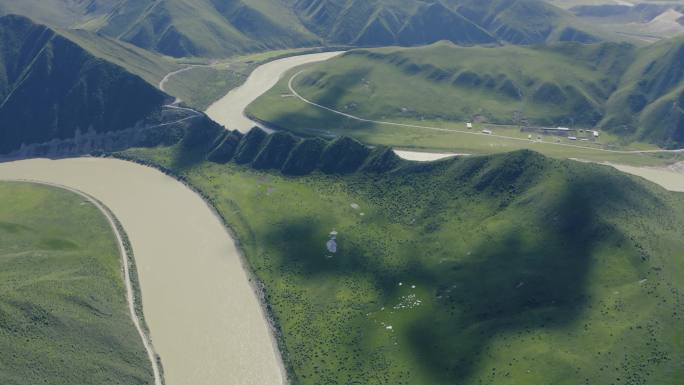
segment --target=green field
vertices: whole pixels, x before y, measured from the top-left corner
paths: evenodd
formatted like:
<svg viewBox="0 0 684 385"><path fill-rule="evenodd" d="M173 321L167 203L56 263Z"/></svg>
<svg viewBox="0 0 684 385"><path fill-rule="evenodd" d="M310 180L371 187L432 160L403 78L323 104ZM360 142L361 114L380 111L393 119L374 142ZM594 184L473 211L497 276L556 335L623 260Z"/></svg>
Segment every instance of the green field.
<svg viewBox="0 0 684 385"><path fill-rule="evenodd" d="M332 60L293 71L285 76L277 86L252 104L247 113L277 127L303 134L345 134L361 138L369 143L462 152L483 153L481 146L471 145L469 139L461 135L429 132L425 129L388 126L355 121L304 103L292 94L289 85L291 78L294 90L306 99L338 111L374 121L386 121L424 126L463 129L468 121L502 125L536 125L550 127L562 126L580 129L598 129L602 131L599 147L624 150L649 148L642 143L652 143L675 148L684 142L684 119L678 104L684 85L684 77L678 69L677 55L684 41L679 39L644 48L621 44L577 45L571 44L531 47L508 46L500 47L460 47L444 42L417 48L400 48L394 47L353 51ZM477 144L498 147L497 141L481 140ZM546 141L556 142L556 137L547 137ZM574 157L583 157L583 152L578 152ZM560 141L572 144L566 139Z"/></svg>
<svg viewBox="0 0 684 385"><path fill-rule="evenodd" d="M633 384L674 385L684 382L683 267L684 195L667 192L658 187L605 167L550 159L529 151L402 166L388 173L357 173L345 176L315 174L305 177L288 177L231 163L222 165L199 161L201 154L181 160L175 147L149 150L129 150L124 156L169 168L207 196L235 232L253 272L263 282L268 305L281 334L281 347L294 384L556 384ZM330 253L325 246L336 230L337 253Z"/></svg>
<svg viewBox="0 0 684 385"><path fill-rule="evenodd" d="M60 189L33 184L0 182L0 315L0 383L5 385L46 384L126 384L153 384L151 367L143 346L130 318L126 302L119 249L109 223L97 208L78 195Z"/></svg>

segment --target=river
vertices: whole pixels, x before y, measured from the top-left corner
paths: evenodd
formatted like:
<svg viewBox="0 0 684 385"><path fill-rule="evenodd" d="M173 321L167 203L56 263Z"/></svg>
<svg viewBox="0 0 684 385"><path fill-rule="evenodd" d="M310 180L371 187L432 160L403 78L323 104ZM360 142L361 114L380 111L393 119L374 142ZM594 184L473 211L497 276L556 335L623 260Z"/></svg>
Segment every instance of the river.
<svg viewBox="0 0 684 385"><path fill-rule="evenodd" d="M244 111L253 101L273 87L286 72L293 68L303 65L328 60L344 52L325 52L289 57L269 62L260 66L253 71L242 86L232 90L223 97L214 103L206 110L206 114L213 120L229 129L246 132L255 126L259 125L245 116Z"/></svg>
<svg viewBox="0 0 684 385"><path fill-rule="evenodd" d="M52 161L41 159L0 163L0 180L32 180L62 185L79 190L98 199L114 213L129 236L136 261L145 316L155 350L160 355L167 385L212 384L257 385L279 385L284 383L284 373L275 343L261 306L250 283L234 242L220 220L198 195L176 180L154 169L119 160L99 158L76 158Z"/></svg>

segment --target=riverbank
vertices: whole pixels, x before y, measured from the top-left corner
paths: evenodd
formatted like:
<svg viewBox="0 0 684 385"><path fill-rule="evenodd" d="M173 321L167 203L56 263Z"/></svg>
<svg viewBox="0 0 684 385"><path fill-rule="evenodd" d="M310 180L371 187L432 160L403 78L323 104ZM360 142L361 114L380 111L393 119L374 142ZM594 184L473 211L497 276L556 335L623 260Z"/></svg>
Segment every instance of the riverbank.
<svg viewBox="0 0 684 385"><path fill-rule="evenodd" d="M30 179L69 186L90 194L110 207L129 234L137 263L145 315L156 350L163 362L167 385L183 385L191 383L214 384L284 384L282 367L265 315L249 281L235 244L221 222L199 196L174 179L148 167L113 159L79 158L54 161L40 159L0 164L0 175L5 178Z"/></svg>

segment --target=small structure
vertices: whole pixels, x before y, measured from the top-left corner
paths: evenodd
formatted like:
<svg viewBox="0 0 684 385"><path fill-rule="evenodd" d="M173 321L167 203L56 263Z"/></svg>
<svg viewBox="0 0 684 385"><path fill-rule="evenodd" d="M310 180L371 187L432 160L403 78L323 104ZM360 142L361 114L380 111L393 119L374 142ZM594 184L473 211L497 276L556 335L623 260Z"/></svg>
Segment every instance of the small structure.
<svg viewBox="0 0 684 385"><path fill-rule="evenodd" d="M473 128L473 124L471 122L467 122L466 125L466 126L468 129L472 129Z"/></svg>

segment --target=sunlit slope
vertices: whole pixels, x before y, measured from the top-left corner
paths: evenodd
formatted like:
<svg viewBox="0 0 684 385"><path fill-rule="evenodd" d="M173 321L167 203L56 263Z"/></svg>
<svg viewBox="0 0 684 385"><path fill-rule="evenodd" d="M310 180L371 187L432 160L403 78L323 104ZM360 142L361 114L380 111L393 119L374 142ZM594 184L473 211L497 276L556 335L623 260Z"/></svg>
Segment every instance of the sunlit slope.
<svg viewBox="0 0 684 385"><path fill-rule="evenodd" d="M477 384L546 383L561 384L626 382L651 385L676 384L684 379L681 317L683 302L684 202L681 197L606 167L553 160L528 151L423 164L395 163L381 169L321 170L305 177L281 176L277 160L289 141L254 135L249 139L233 138L243 149L227 164L202 163L200 152L193 163L181 162L175 149L131 151L128 156L169 167L209 197L236 232L253 272L264 284L264 292L281 335L282 350L294 381L303 384L338 383L387 384ZM309 160L309 166L324 164L326 158L310 155L337 145L344 154L360 153L355 143L343 139L327 144L310 141L296 158ZM334 234L336 245L334 253L326 245Z"/></svg>
<svg viewBox="0 0 684 385"><path fill-rule="evenodd" d="M0 383L7 385L42 384L153 384L152 371L141 341L128 313L119 250L112 229L98 209L74 193L37 185L2 182L0 186L0 268Z"/></svg>
<svg viewBox="0 0 684 385"><path fill-rule="evenodd" d="M683 86L681 65L684 40L668 40L648 48L637 48L627 44L609 43L595 44L561 43L544 46L461 47L445 42L417 48L386 48L352 51L340 57L308 68L294 79L292 85L297 92L307 99L342 112L368 119L386 121L444 121L461 122L473 120L502 124L526 124L551 126L596 127L612 132L628 141L641 140L673 148L684 144L684 129L682 115ZM296 99L282 98L280 94L289 92L288 83L293 74L289 74L277 87L249 108L250 114L284 128L297 126ZM326 121L301 123L309 127L325 127ZM334 116L338 121L345 118Z"/></svg>
<svg viewBox="0 0 684 385"><path fill-rule="evenodd" d="M461 44L474 44L504 42L516 44L536 44L554 41L592 42L606 37L587 23L583 23L568 12L540 1L532 0L428 0L166 0L162 1L140 0L100 0L93 2L65 2L26 0L19 3L9 0L0 0L0 13L20 13L53 26L83 28L134 44L140 47L176 57L196 56L216 58L240 53L326 44L372 46L397 44L406 45L426 44L441 40L448 40Z"/></svg>

